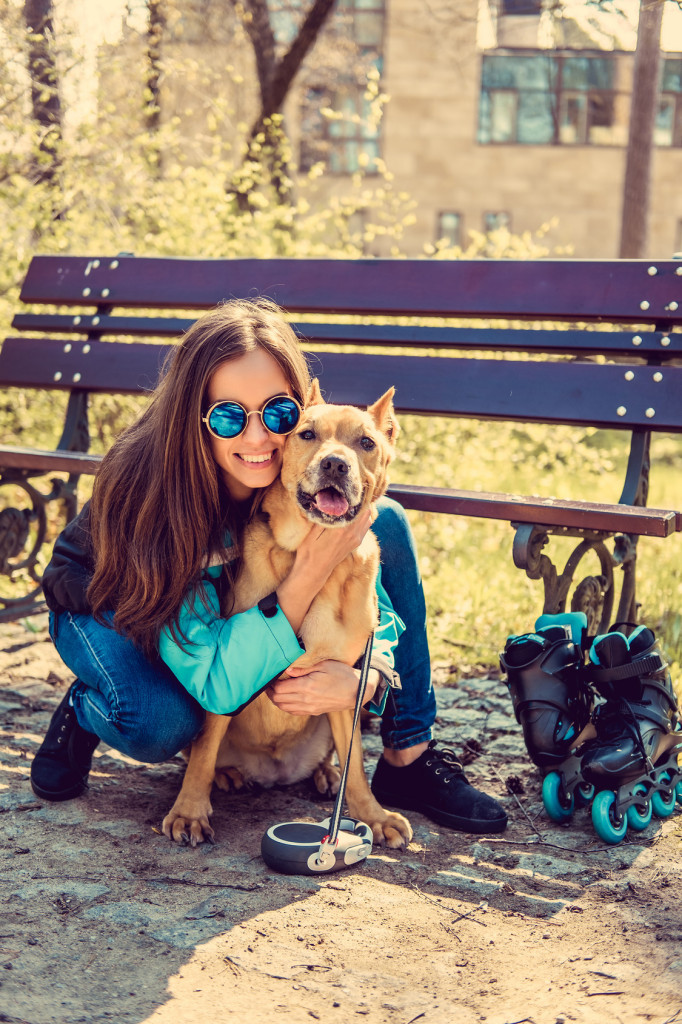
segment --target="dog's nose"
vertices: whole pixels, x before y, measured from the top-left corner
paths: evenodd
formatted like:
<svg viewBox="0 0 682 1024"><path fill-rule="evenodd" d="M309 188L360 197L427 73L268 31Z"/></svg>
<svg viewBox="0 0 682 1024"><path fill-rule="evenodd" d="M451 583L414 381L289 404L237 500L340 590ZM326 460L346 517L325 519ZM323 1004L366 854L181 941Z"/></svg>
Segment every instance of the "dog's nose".
<svg viewBox="0 0 682 1024"><path fill-rule="evenodd" d="M349 471L349 466L347 462L340 457L335 455L328 455L323 461L321 465L324 472L333 477L343 477L347 475Z"/></svg>

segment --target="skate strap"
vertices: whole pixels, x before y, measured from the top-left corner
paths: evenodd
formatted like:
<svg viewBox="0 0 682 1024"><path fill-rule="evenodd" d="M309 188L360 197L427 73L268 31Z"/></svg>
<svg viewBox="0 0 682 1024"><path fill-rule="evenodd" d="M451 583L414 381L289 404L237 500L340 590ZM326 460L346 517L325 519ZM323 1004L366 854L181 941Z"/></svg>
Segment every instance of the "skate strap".
<svg viewBox="0 0 682 1024"><path fill-rule="evenodd" d="M663 660L660 655L656 654L620 666L604 667L598 666L591 663L587 666L586 673L588 678L596 683L642 676L658 671L663 667Z"/></svg>

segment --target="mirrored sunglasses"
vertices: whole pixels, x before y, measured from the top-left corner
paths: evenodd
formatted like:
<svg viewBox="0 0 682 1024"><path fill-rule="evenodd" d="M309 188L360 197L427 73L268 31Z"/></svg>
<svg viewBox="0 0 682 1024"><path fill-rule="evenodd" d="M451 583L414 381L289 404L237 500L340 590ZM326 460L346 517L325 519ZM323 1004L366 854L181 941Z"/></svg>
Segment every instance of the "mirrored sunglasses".
<svg viewBox="0 0 682 1024"><path fill-rule="evenodd" d="M250 415L258 415L266 429L275 434L286 435L293 431L301 417L301 408L296 400L286 394L269 398L260 409L249 412L237 402L220 401L213 404L202 419L211 434L219 439L230 439L239 436L246 429Z"/></svg>

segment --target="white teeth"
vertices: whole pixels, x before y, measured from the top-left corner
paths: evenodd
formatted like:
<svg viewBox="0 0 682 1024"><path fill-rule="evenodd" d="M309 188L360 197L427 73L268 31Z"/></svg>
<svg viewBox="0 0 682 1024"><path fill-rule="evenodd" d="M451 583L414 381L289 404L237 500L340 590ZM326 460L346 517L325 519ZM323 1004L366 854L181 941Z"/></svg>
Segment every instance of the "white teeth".
<svg viewBox="0 0 682 1024"><path fill-rule="evenodd" d="M240 458L244 461L248 463L262 463L270 461L272 457L272 453L267 453L267 454L255 456L248 456L240 453Z"/></svg>

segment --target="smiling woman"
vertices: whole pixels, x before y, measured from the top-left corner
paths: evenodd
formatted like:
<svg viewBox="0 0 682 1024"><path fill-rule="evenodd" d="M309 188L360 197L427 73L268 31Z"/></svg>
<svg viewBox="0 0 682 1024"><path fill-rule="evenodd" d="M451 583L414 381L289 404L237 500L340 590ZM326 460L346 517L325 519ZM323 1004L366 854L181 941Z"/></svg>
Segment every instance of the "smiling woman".
<svg viewBox="0 0 682 1024"><path fill-rule="evenodd" d="M207 710L223 716L241 710L263 691L265 703L294 716L318 717L353 708L359 675L350 658L295 666L304 653L298 638L312 604L340 565L365 545L371 517L365 489L350 483L354 463L375 464L379 437L371 410L384 422L392 390L360 417L358 430L344 435L342 459L335 441L325 451L318 481L280 476L288 435L293 446L308 447L310 432L324 447L327 427L315 411L321 400L294 332L272 302L230 301L199 318L175 348L161 381L144 412L117 440L102 462L91 500L60 536L43 580L55 645L77 679L56 712L30 772L34 791L45 800L65 800L86 789L92 754L100 739L137 760L155 762L174 756L202 731ZM476 832L501 831L507 816L494 800L470 787L452 752L436 750L430 735L436 712L426 637L425 606L413 540L402 508L381 498L372 528L381 546L381 569L373 583L373 603L379 612L366 698L382 716L384 752L372 787L381 802L420 809L444 825ZM294 539L284 540L287 564L277 575L276 593L239 605L237 589L247 562L245 540L257 518L269 515L268 500L281 481L302 507L309 496L315 507ZM210 803L188 825L193 843L210 837ZM166 834L182 840L187 817L181 806ZM387 688L402 678L402 690L387 704ZM384 492L384 472L370 491L375 498ZM390 415L383 429L396 439Z"/></svg>
<svg viewBox="0 0 682 1024"><path fill-rule="evenodd" d="M281 468L281 452L287 436L296 425L299 407L293 398L289 399L294 409L287 408L284 416L268 415L267 408L277 397L290 394L291 386L283 370L271 355L263 349L257 349L221 365L214 373L208 385L207 398L212 407L204 420L210 433L213 458L222 471L224 481L234 500L247 500L254 488L266 487L275 480ZM239 418L243 424L237 433L230 433L231 425L239 427ZM235 408L243 413L234 423ZM276 425L285 429L275 430Z"/></svg>

